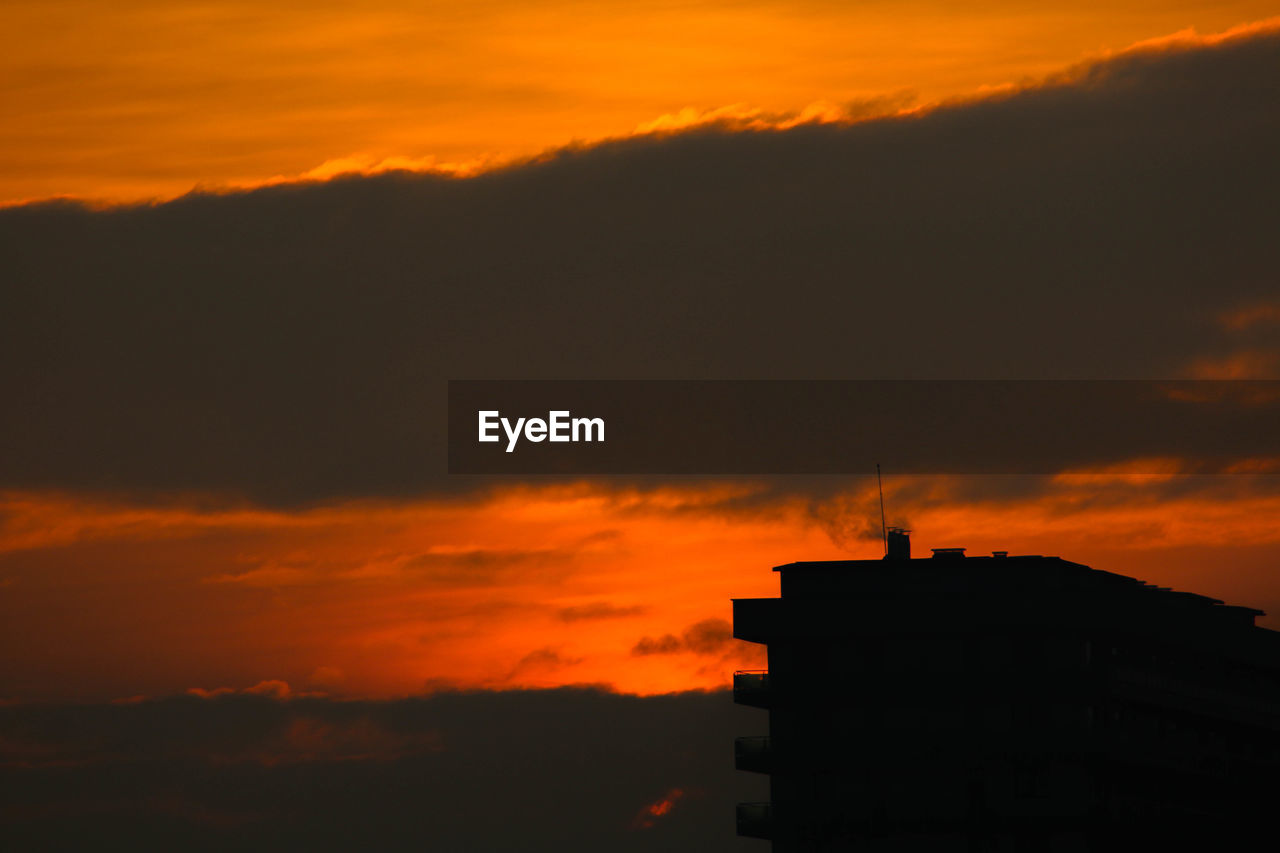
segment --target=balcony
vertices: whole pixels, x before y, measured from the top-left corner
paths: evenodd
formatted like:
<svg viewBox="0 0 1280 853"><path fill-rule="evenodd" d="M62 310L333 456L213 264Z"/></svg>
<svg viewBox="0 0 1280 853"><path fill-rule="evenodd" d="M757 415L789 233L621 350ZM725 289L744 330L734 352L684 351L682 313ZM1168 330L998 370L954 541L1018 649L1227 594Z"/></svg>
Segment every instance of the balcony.
<svg viewBox="0 0 1280 853"><path fill-rule="evenodd" d="M750 642L766 644L777 635L779 629L782 601L779 597L767 599L733 599L733 637Z"/></svg>
<svg viewBox="0 0 1280 853"><path fill-rule="evenodd" d="M762 773L770 773L773 768L773 756L769 736L754 736L750 737L740 737L735 740L735 768L742 771Z"/></svg>
<svg viewBox="0 0 1280 853"><path fill-rule="evenodd" d="M734 673L733 682L733 696L736 703L748 706L767 709L771 706L769 684L769 673L763 670L758 671L739 671Z"/></svg>
<svg viewBox="0 0 1280 853"><path fill-rule="evenodd" d="M755 838L768 840L772 838L772 809L770 803L739 803L736 808L736 815L737 835L744 837Z"/></svg>

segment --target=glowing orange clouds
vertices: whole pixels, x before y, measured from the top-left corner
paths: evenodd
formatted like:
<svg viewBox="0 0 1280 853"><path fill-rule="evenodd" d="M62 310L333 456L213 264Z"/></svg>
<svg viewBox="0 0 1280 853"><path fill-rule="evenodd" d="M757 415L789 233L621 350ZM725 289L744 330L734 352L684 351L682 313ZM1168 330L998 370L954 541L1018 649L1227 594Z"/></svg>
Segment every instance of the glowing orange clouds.
<svg viewBox="0 0 1280 853"><path fill-rule="evenodd" d="M1227 334L1232 343L1230 351L1224 354L1196 359L1189 364L1186 372L1195 378L1214 379L1268 379L1280 376L1280 348L1277 344L1277 333L1280 329L1280 302L1265 300L1242 304L1220 313L1217 318L1219 327Z"/></svg>
<svg viewBox="0 0 1280 853"><path fill-rule="evenodd" d="M770 594L776 587L767 560L783 561L797 549L838 554L818 529L805 530L791 509L777 518L731 520L710 510L725 489L667 490L644 494L580 489L515 492L469 501L344 506L303 511L157 509L18 495L6 500L0 562L5 588L5 689L47 695L160 693L287 682L272 689L384 695L420 692L430 684L478 686L542 686L576 682L611 683L626 691L651 692L723 684L740 651L727 638L674 655L632 656L632 649L644 636L680 632L703 619L727 616L731 593Z"/></svg>
<svg viewBox="0 0 1280 853"><path fill-rule="evenodd" d="M672 788L660 799L646 806L633 821L632 829L648 829L653 827L657 820L667 815L678 802L684 797L686 792L679 788Z"/></svg>
<svg viewBox="0 0 1280 853"><path fill-rule="evenodd" d="M1133 0L1096 9L1074 3L1016 3L1000 0L959 8L918 0L889 3L657 2L586 4L563 0L454 3L399 0L266 4L221 0L190 6L147 0L101 3L19 0L0 7L0 203L65 195L94 199L125 200L178 195L196 186L254 185L280 178L405 167L464 172L565 144L672 126L715 115L783 116L783 121L859 113L867 103L920 103L1023 81L1101 53L1191 27L1212 33L1274 14L1274 5L1253 0L1172 4Z"/></svg>
<svg viewBox="0 0 1280 853"><path fill-rule="evenodd" d="M638 491L601 485L520 489L454 500L354 504L290 511L245 508L151 507L49 495L7 495L0 504L0 679L7 699L127 697L236 690L286 697L311 693L374 696L413 694L435 686L538 687L591 682L638 694L725 686L733 669L762 667L758 648L730 639L729 598L776 595L774 565L799 560L879 557L878 509L873 485L793 493L763 484L706 484ZM1280 603L1273 572L1280 561L1280 499L1271 476L1140 477L1120 472L1054 478L892 479L889 485L889 522L912 526L917 556L941 545L1053 555L1266 609Z"/></svg>

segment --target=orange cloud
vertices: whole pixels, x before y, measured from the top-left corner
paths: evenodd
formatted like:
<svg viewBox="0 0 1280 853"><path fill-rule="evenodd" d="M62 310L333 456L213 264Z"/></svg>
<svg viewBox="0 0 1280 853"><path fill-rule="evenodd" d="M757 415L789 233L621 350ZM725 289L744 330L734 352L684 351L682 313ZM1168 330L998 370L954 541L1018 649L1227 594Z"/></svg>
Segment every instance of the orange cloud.
<svg viewBox="0 0 1280 853"><path fill-rule="evenodd" d="M675 806L687 794L682 788L672 788L659 799L645 806L632 822L632 829L648 829L653 827L657 820L670 813Z"/></svg>
<svg viewBox="0 0 1280 853"><path fill-rule="evenodd" d="M1269 348L1241 349L1223 357L1198 359L1191 364L1188 372L1192 378L1212 380L1280 379L1280 350Z"/></svg>
<svg viewBox="0 0 1280 853"><path fill-rule="evenodd" d="M1227 330L1238 331L1260 327L1280 326L1280 302L1259 302L1240 307L1223 313L1219 317L1219 322Z"/></svg>
<svg viewBox="0 0 1280 853"><path fill-rule="evenodd" d="M875 495L873 481L817 493L799 483L795 492L767 483L708 483L640 490L602 484L511 489L453 499L355 503L290 511L187 506L156 507L63 495L9 494L0 505L0 577L7 582L0 604L0 678L9 699L163 696L200 684L251 687L192 688L194 695L214 697L243 692L290 698L321 692L344 696L403 696L438 687L497 688L595 684L637 694L724 687L735 669L760 668L759 648L730 639L730 598L777 595L776 565L802 559L877 558L880 539L853 535ZM1137 476L1127 468L1047 478L891 478L885 485L890 519L913 528L917 556L942 546L1048 554L1265 609L1280 603L1272 572L1280 553L1280 492L1262 459L1246 473L1227 476Z"/></svg>
<svg viewBox="0 0 1280 853"><path fill-rule="evenodd" d="M835 4L823 1L584 4L567 0L527 3L503 0L466 4L401 0L311 4L303 16L291 7L218 0L191 7L136 0L101 6L18 0L0 9L0 104L7 131L0 143L0 201L69 196L113 202L173 197L197 188L222 188L404 168L462 174L570 144L719 120L782 123L857 116L847 105L911 99L925 104L1013 85L1136 42L1160 48L1206 42L1192 31L1216 33L1274 14L1274 5L1256 0L1215 0L1169 5L1130 2L1097 7L1056 0L1034 6L1003 0L954 7L916 0L890 4Z"/></svg>
<svg viewBox="0 0 1280 853"><path fill-rule="evenodd" d="M213 689L206 689L197 687L189 688L185 691L189 695L204 699L212 699L224 696L240 694L262 696L282 700L297 696L312 696L321 694L310 693L296 694L287 682L277 679L268 679L248 687L240 689L229 687L221 687Z"/></svg>

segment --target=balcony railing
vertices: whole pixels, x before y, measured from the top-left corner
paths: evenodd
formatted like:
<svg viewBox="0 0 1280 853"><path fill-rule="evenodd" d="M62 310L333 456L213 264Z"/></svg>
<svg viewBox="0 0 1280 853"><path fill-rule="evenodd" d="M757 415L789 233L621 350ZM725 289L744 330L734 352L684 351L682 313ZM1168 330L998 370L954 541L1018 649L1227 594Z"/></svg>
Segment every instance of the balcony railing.
<svg viewBox="0 0 1280 853"><path fill-rule="evenodd" d="M771 696L769 686L769 672L762 670L757 671L739 671L734 673L733 684L734 701L739 704L761 708L769 708Z"/></svg>
<svg viewBox="0 0 1280 853"><path fill-rule="evenodd" d="M745 837L767 839L772 839L772 808L770 803L741 803L736 806L737 835Z"/></svg>
<svg viewBox="0 0 1280 853"><path fill-rule="evenodd" d="M772 772L773 756L769 736L753 736L751 737L740 737L735 740L735 765L738 770L762 773L768 773Z"/></svg>

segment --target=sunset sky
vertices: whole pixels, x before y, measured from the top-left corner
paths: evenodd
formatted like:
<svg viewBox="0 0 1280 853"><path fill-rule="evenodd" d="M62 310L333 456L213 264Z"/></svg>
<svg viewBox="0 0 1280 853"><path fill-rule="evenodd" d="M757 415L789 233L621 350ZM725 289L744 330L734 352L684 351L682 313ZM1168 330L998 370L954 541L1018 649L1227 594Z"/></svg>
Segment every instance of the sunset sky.
<svg viewBox="0 0 1280 853"><path fill-rule="evenodd" d="M0 812L35 833L105 814L204 827L259 826L257 808L140 780L139 806L30 780L119 760L190 761L172 745L104 747L180 719L217 734L224 709L259 739L188 747L222 768L435 760L470 717L448 705L559 702L567 715L614 712L644 732L639 702L692 726L720 719L701 691L722 691L735 669L763 667L760 649L731 639L730 598L776 595L775 564L881 555L875 477L499 479L449 477L444 468L445 381L466 378L1280 379L1280 6L1255 2L987 3L685 2L154 2L5 2L0 11L0 509L0 781L33 803ZM1268 611L1261 624L1280 629L1280 459L1240 458L1232 475L1193 475L1194 458L1166 458L1126 467L1019 477L894 476L884 483L890 523L910 526L917 555L945 546L1052 555ZM642 850L665 825L684 827L660 849L728 848L700 817L719 808L710 775L649 766L634 778L592 843ZM445 722L408 725L419 707Z"/></svg>
<svg viewBox="0 0 1280 853"><path fill-rule="evenodd" d="M0 165L0 201L9 203L60 196L110 202L173 198L196 187L223 188L382 167L471 171L556 148L674 127L713 116L756 117L766 121L881 115L1029 82L1148 40L1218 33L1277 15L1276 4L1251 0L1167 2L1140 0L1111 4L992 2L955 4L918 0L756 2L516 0L259 3L219 0L197 4L129 0L113 3L14 0L0 9Z"/></svg>

